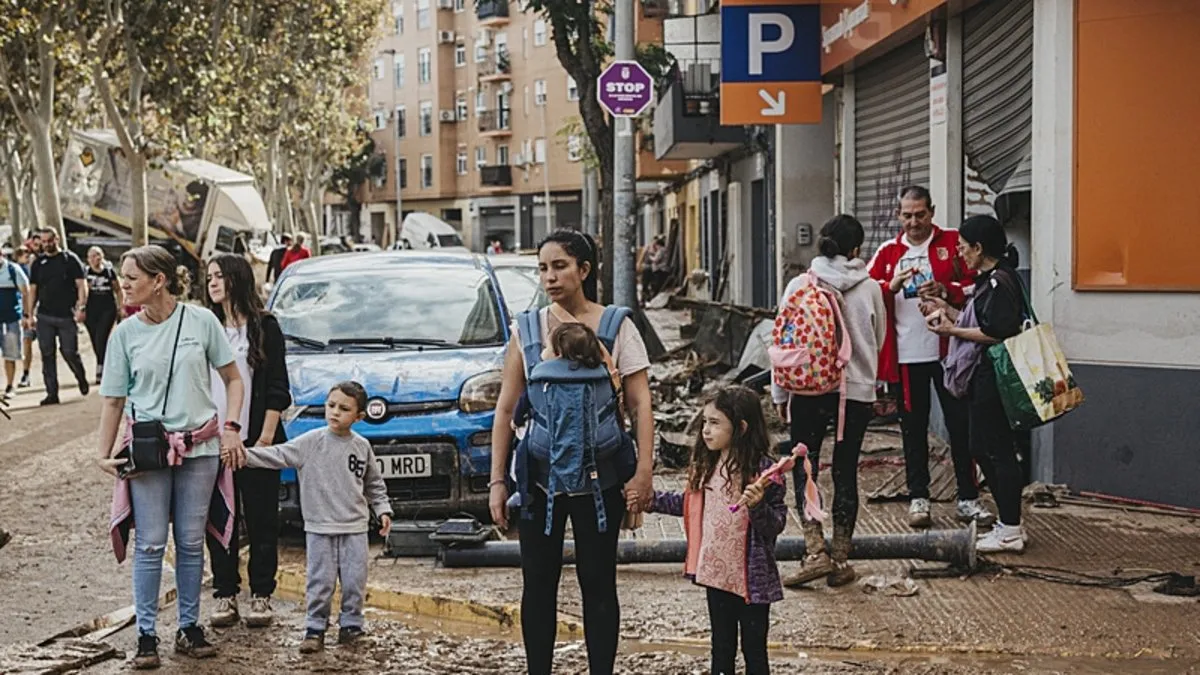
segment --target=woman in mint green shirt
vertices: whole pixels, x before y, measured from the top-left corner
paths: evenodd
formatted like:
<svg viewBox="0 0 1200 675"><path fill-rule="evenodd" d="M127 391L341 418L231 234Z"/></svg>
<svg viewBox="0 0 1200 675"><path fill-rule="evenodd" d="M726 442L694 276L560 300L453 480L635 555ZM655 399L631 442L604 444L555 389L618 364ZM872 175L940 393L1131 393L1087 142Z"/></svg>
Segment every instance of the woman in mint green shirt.
<svg viewBox="0 0 1200 675"><path fill-rule="evenodd" d="M178 301L186 285L177 272L175 258L162 247L152 245L132 249L121 258L121 285L128 302L142 307L134 319L120 323L110 337L100 391L104 399L100 422L99 465L114 476L123 460L111 459L126 416L141 421L160 420L168 432L194 431L216 425L217 409L211 397L210 367L216 369L227 389L228 420L238 420L245 389L226 336L216 316L208 309ZM129 478L129 494L133 512L135 539L133 570L134 603L139 634L135 669L155 668L159 663L156 633L159 591L169 523L174 522L179 618L175 652L199 658L214 656L216 652L198 624L206 524L222 458L229 466L242 450L240 429L236 421L227 422L219 437L193 445L178 466L141 472Z"/></svg>

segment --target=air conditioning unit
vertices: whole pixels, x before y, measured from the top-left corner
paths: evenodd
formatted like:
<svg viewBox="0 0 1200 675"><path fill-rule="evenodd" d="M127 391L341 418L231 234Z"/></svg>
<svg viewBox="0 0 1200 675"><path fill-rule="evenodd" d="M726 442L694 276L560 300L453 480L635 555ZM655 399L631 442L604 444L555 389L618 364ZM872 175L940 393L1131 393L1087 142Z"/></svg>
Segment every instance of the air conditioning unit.
<svg viewBox="0 0 1200 675"><path fill-rule="evenodd" d="M444 109L439 111L439 120L442 122L456 122L456 111L449 109Z"/></svg>
<svg viewBox="0 0 1200 675"><path fill-rule="evenodd" d="M453 31L438 31L438 44L449 44L455 42L455 35Z"/></svg>
<svg viewBox="0 0 1200 675"><path fill-rule="evenodd" d="M453 10L453 0L438 0L438 8L444 10Z"/></svg>

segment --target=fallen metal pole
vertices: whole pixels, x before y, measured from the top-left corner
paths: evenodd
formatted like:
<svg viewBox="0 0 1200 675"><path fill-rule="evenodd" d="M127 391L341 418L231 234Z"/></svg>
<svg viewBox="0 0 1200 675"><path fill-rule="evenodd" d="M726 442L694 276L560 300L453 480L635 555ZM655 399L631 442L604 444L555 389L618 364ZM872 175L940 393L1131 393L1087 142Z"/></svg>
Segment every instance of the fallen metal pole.
<svg viewBox="0 0 1200 675"><path fill-rule="evenodd" d="M856 560L915 559L933 562L943 562L969 570L976 567L976 529L973 523L968 528L885 535L865 535L854 537L849 557ZM455 545L443 548L439 555L442 565L449 568L476 567L520 567L519 541L502 541L470 546ZM617 564L684 563L687 549L686 539L651 540L639 539L623 539L618 542ZM807 551L802 537L780 537L776 545L776 558L780 561L801 560ZM568 539L564 544L564 564L573 564L575 559L574 541Z"/></svg>

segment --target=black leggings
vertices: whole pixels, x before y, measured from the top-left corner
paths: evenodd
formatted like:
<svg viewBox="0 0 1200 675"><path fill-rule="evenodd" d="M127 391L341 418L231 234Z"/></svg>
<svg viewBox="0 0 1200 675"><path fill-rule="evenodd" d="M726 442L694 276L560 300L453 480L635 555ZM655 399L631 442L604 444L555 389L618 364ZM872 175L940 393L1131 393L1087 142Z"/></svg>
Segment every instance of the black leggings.
<svg viewBox="0 0 1200 675"><path fill-rule="evenodd" d="M996 503L1000 522L1006 525L1015 526L1021 523L1021 497L1024 484L1022 469L1016 456L1016 435L1011 428L1002 404L994 385L989 383L991 390L979 394L973 383L970 401L968 406L971 450L982 471ZM991 367L990 363L985 361L980 367Z"/></svg>
<svg viewBox="0 0 1200 675"><path fill-rule="evenodd" d="M249 585L252 596L269 597L275 592L278 561L278 499L281 471L261 468L244 468L234 473L235 489L235 512L242 513L249 540L249 558L248 563ZM243 519L235 519L231 547L227 550L209 533L206 537L213 578L214 598L237 597L241 588L238 543Z"/></svg>
<svg viewBox="0 0 1200 675"><path fill-rule="evenodd" d="M711 629L711 675L734 675L740 628L742 653L746 663L746 675L769 675L767 643L770 604L747 604L742 597L719 589L707 588L707 600Z"/></svg>
<svg viewBox="0 0 1200 675"><path fill-rule="evenodd" d="M575 544L576 572L582 595L584 632L591 675L609 675L613 673L619 637L620 612L616 586L616 553L618 537L625 512L625 502L620 486L603 492L607 515L607 532L598 533L596 507L592 496L556 496L551 534L544 535L546 516L546 496L540 488L532 489L531 519L519 519L519 528L523 586L521 609L521 625L529 675L551 675L557 628L557 604L559 583L563 565L563 545L566 522L570 516Z"/></svg>
<svg viewBox="0 0 1200 675"><path fill-rule="evenodd" d="M115 305L110 307L104 306L87 309L85 320L85 325L88 332L98 368L103 367L107 343L115 324L117 313Z"/></svg>
<svg viewBox="0 0 1200 675"><path fill-rule="evenodd" d="M944 370L939 362L902 365L899 410L908 489L911 498L930 498L929 442L928 438L932 399L930 388L931 382L936 391L950 439L950 447L957 487L957 498L961 500L975 500L979 495L968 432L968 414L965 401L952 396L944 385Z"/></svg>
<svg viewBox="0 0 1200 675"><path fill-rule="evenodd" d="M853 531L859 506L857 478L858 462L867 427L873 416L873 408L871 404L847 400L842 441L836 443L832 460L832 476L834 485L833 520L835 526L841 526ZM834 393L816 397L793 396L791 403L791 443L803 443L807 446L815 481L819 472L821 447L829 425L836 424L840 394ZM802 462L797 462L793 470L793 478L797 509L803 519L805 475Z"/></svg>

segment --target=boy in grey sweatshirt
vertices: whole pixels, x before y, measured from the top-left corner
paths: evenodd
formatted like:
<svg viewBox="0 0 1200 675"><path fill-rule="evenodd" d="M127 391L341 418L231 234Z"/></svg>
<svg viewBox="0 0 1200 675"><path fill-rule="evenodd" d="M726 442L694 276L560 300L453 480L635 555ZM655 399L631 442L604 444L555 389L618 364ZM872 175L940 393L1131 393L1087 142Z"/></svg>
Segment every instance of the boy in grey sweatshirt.
<svg viewBox="0 0 1200 675"><path fill-rule="evenodd" d="M305 523L307 568L306 604L307 608L306 634L300 648L302 654L322 651L336 584L340 578L342 595L338 642L345 645L363 635L363 601L365 596L368 561L369 508L381 519L381 535L386 537L390 530L392 512L384 481L378 469L370 443L349 428L364 417L367 396L363 386L355 382L342 382L330 390L325 407L326 427L310 431L286 443L272 446L246 448L248 466L275 469L290 467L298 469L302 512Z"/></svg>

